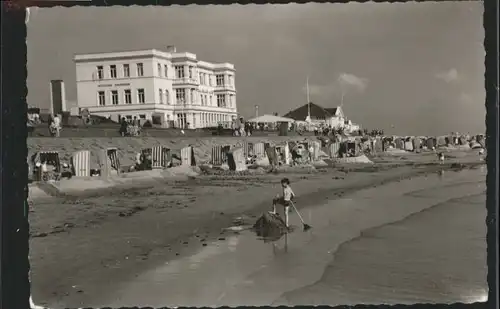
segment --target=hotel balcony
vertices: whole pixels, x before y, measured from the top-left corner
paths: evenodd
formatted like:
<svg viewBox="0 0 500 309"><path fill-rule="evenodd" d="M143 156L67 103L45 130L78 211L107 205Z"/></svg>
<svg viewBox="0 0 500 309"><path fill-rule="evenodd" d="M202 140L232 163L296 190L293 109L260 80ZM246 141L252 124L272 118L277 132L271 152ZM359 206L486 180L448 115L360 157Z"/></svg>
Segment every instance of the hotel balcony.
<svg viewBox="0 0 500 309"><path fill-rule="evenodd" d="M192 104L193 103L187 100L176 100L174 106L183 107L187 106Z"/></svg>
<svg viewBox="0 0 500 309"><path fill-rule="evenodd" d="M213 88L215 88L215 91L227 91L225 90L235 91L235 89L234 85L224 84L222 85L217 85Z"/></svg>
<svg viewBox="0 0 500 309"><path fill-rule="evenodd" d="M176 78L174 79L173 80L173 85L199 85L199 83L197 79L195 78Z"/></svg>

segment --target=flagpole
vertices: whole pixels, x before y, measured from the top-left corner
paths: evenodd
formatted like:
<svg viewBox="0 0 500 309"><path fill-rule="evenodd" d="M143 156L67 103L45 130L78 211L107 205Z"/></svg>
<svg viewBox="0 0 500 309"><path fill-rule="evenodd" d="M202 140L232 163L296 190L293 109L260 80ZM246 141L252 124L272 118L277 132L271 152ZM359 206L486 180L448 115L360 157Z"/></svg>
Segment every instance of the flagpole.
<svg viewBox="0 0 500 309"><path fill-rule="evenodd" d="M308 119L310 119L310 101L309 84L309 76L307 76L306 81L306 86L307 98L308 114Z"/></svg>

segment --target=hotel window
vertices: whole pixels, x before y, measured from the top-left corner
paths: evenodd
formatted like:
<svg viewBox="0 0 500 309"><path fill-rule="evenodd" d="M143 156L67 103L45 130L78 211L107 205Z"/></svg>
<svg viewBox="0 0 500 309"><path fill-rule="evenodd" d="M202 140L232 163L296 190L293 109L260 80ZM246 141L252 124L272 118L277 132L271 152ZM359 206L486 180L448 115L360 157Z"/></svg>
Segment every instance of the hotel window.
<svg viewBox="0 0 500 309"><path fill-rule="evenodd" d="M168 90L166 89L165 88L166 103L168 106L170 103L170 95Z"/></svg>
<svg viewBox="0 0 500 309"><path fill-rule="evenodd" d="M182 66L175 66L175 76L177 79L181 79L184 78L184 67Z"/></svg>
<svg viewBox="0 0 500 309"><path fill-rule="evenodd" d="M130 77L130 68L129 64L124 64L123 67L124 77Z"/></svg>
<svg viewBox="0 0 500 309"><path fill-rule="evenodd" d="M184 128L183 123L182 114L177 114L177 120L179 128Z"/></svg>
<svg viewBox="0 0 500 309"><path fill-rule="evenodd" d="M117 72L116 65L110 65L110 74L111 78L117 78Z"/></svg>
<svg viewBox="0 0 500 309"><path fill-rule="evenodd" d="M145 93L144 89L138 89L138 93L137 91L138 97L138 103L144 104L145 102Z"/></svg>
<svg viewBox="0 0 500 309"><path fill-rule="evenodd" d="M111 91L112 103L114 105L118 105L119 101L118 103L118 92L117 90L113 90Z"/></svg>
<svg viewBox="0 0 500 309"><path fill-rule="evenodd" d="M190 91L191 103L195 103L196 99L196 94L194 90L195 89L191 89Z"/></svg>
<svg viewBox="0 0 500 309"><path fill-rule="evenodd" d="M105 93L104 91L100 91L99 90L98 95L99 106L105 106Z"/></svg>
<svg viewBox="0 0 500 309"><path fill-rule="evenodd" d="M160 104L163 104L163 90L161 89L159 89L159 100Z"/></svg>
<svg viewBox="0 0 500 309"><path fill-rule="evenodd" d="M144 75L144 68L142 63L137 63L137 74L140 78L141 77Z"/></svg>
<svg viewBox="0 0 500 309"><path fill-rule="evenodd" d="M125 99L125 103L128 104L132 104L132 99L131 90L129 89L125 90L124 89Z"/></svg>
<svg viewBox="0 0 500 309"><path fill-rule="evenodd" d="M189 78L193 78L193 67L191 66L190 65L188 69L189 77Z"/></svg>
<svg viewBox="0 0 500 309"><path fill-rule="evenodd" d="M220 74L218 75L216 75L216 85L219 86L224 86L224 75Z"/></svg>
<svg viewBox="0 0 500 309"><path fill-rule="evenodd" d="M225 107L225 95L223 94L218 94L217 97L217 106L220 107Z"/></svg>
<svg viewBox="0 0 500 309"><path fill-rule="evenodd" d="M168 65L165 64L164 67L164 77L167 78L168 78Z"/></svg>
<svg viewBox="0 0 500 309"><path fill-rule="evenodd" d="M176 100L177 104L184 104L185 102L186 96L185 89L176 89Z"/></svg>
<svg viewBox="0 0 500 309"><path fill-rule="evenodd" d="M98 79L103 79L104 77L104 71L103 66L97 66L97 75Z"/></svg>
<svg viewBox="0 0 500 309"><path fill-rule="evenodd" d="M212 96L211 94L209 100L210 98L210 106L212 106L213 100L212 101Z"/></svg>
<svg viewBox="0 0 500 309"><path fill-rule="evenodd" d="M201 105L204 106L205 104L204 95L199 96L202 98L200 98L201 100Z"/></svg>
<svg viewBox="0 0 500 309"><path fill-rule="evenodd" d="M201 86L202 85L204 84L203 77L203 73L199 73L199 78Z"/></svg>
<svg viewBox="0 0 500 309"><path fill-rule="evenodd" d="M158 77L161 77L162 75L162 70L161 65L159 62L157 65Z"/></svg>
<svg viewBox="0 0 500 309"><path fill-rule="evenodd" d="M229 85L232 86L233 86L233 76L231 75L228 76L229 80Z"/></svg>

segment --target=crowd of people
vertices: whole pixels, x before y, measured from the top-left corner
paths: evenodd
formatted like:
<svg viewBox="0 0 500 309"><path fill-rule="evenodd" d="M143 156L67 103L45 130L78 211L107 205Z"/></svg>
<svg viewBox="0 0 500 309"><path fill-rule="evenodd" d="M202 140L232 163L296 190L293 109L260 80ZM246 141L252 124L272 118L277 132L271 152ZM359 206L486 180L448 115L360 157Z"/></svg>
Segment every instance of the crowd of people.
<svg viewBox="0 0 500 309"><path fill-rule="evenodd" d="M48 122L48 126L50 134L53 137L59 137L60 135L61 129L62 131L61 115L57 114L55 115L49 115Z"/></svg>
<svg viewBox="0 0 500 309"><path fill-rule="evenodd" d="M240 118L233 121L231 125L231 129L233 130L233 136L251 136L253 132L255 125L254 123L244 121L244 117L240 117Z"/></svg>
<svg viewBox="0 0 500 309"><path fill-rule="evenodd" d="M40 124L42 122L38 113L32 113L28 112L27 119L27 121L28 135L31 136L35 130L36 126Z"/></svg>
<svg viewBox="0 0 500 309"><path fill-rule="evenodd" d="M40 116L40 110L37 108L28 108L27 119L27 123L28 133L31 137L37 126L44 122ZM62 115L58 114L49 114L48 116L47 123L50 136L55 137L59 137L62 129Z"/></svg>
<svg viewBox="0 0 500 309"><path fill-rule="evenodd" d="M342 135L345 133L345 128L341 127L324 126L322 127L318 127L314 128L314 134L315 136L319 136ZM372 137L383 136L384 134L384 130L374 129L370 131L367 129L362 129L364 130L359 130L353 133L358 136L367 136ZM351 135L353 135L352 132Z"/></svg>
<svg viewBox="0 0 500 309"><path fill-rule="evenodd" d="M141 126L140 119L138 119L135 115L133 118L128 120L124 117L121 119L120 124L119 132L121 136L139 136L141 133Z"/></svg>

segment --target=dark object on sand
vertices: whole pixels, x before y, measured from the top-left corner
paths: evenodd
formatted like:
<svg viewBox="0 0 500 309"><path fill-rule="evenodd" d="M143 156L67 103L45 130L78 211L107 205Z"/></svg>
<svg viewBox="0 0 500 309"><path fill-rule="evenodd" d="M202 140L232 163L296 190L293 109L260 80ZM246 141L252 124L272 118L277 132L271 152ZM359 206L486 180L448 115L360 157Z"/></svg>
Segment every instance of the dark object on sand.
<svg viewBox="0 0 500 309"><path fill-rule="evenodd" d="M303 230L306 231L312 228L311 227L311 226L305 223L301 215L295 206L293 201L290 201L291 204L294 209L299 217L299 218L301 221L303 225Z"/></svg>
<svg viewBox="0 0 500 309"><path fill-rule="evenodd" d="M258 236L267 239L271 240L275 240L279 239L289 231L284 221L278 214L274 214L269 212L265 212L267 213L262 214L256 222L253 227L254 230Z"/></svg>

